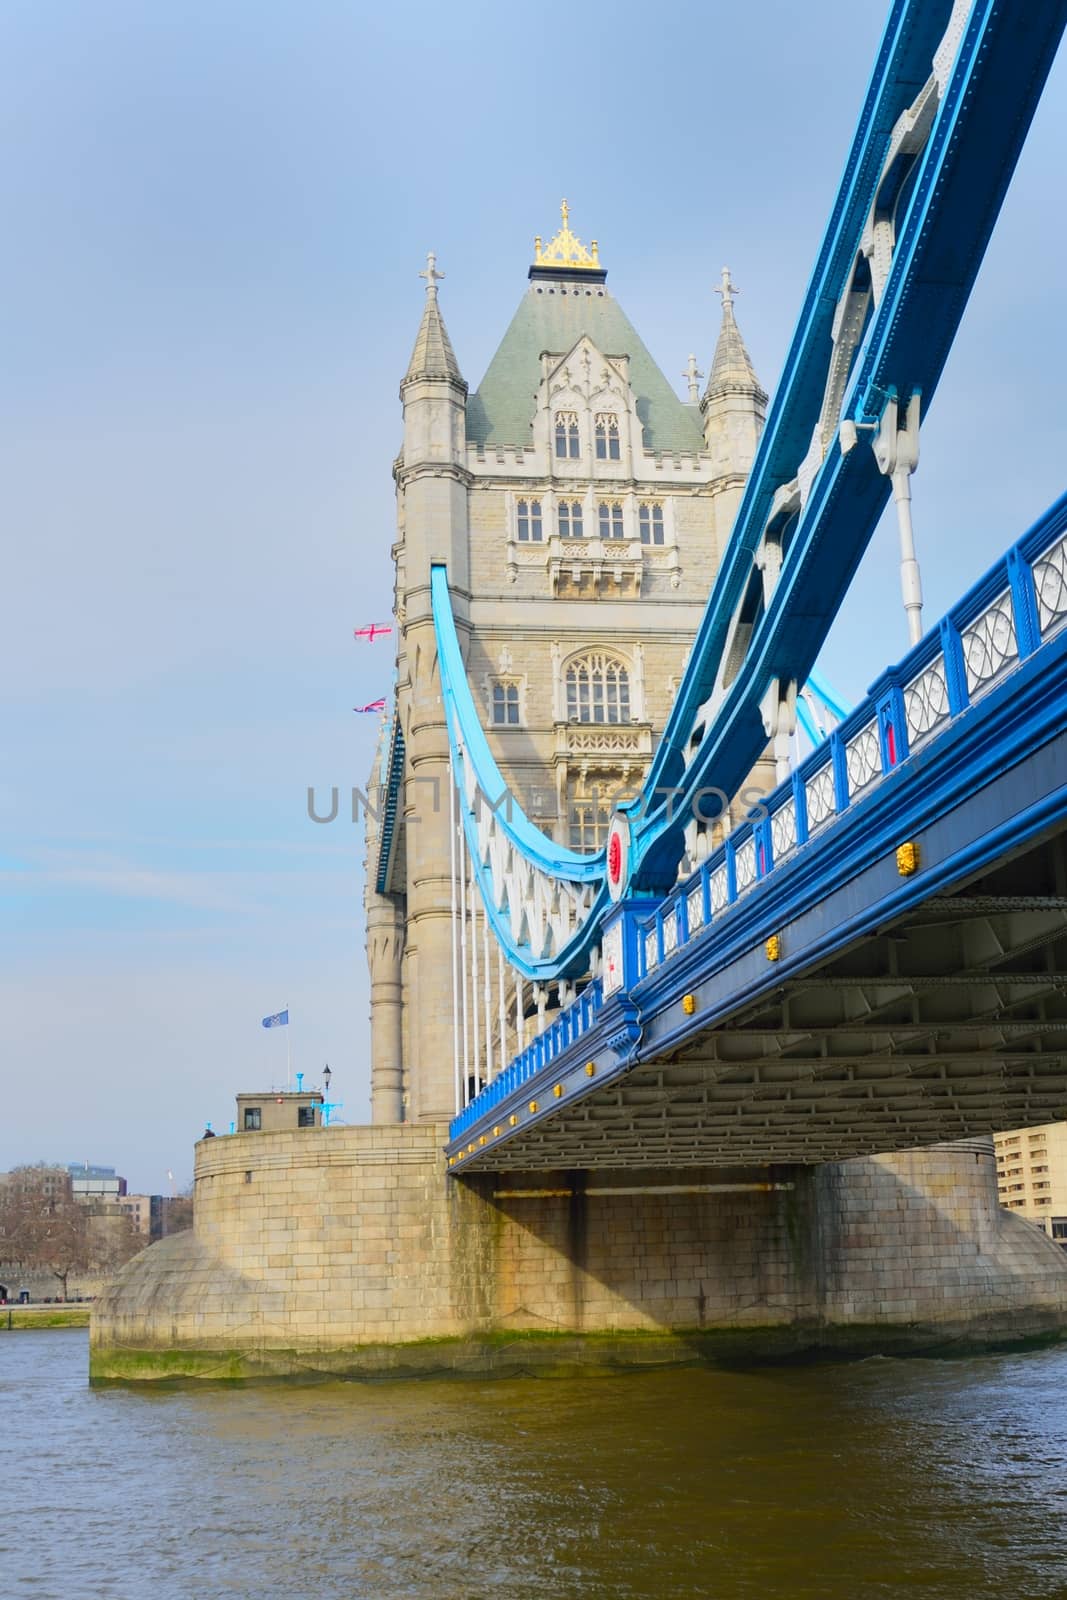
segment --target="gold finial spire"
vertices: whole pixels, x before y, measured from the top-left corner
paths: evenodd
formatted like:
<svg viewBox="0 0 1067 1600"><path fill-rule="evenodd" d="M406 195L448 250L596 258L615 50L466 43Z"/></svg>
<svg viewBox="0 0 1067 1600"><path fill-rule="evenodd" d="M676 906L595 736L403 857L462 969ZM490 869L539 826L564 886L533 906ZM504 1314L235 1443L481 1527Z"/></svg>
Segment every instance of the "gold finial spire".
<svg viewBox="0 0 1067 1600"><path fill-rule="evenodd" d="M587 250L570 229L569 220L570 207L565 198L561 203L562 227L547 246L543 246L541 236L535 237L535 265L543 267L555 266L594 271L601 270L600 265L597 240L592 240Z"/></svg>

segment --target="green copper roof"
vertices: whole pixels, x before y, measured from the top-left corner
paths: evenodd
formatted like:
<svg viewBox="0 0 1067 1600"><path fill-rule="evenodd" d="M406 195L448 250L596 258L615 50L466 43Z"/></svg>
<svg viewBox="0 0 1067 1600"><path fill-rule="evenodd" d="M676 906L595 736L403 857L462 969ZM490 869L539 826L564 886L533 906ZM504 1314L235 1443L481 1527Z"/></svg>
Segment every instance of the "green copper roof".
<svg viewBox="0 0 1067 1600"><path fill-rule="evenodd" d="M536 393L541 380L540 354L545 350L563 357L586 334L605 356L628 355L631 386L635 392L646 448L670 452L694 452L705 448L699 411L679 400L617 302L600 286L532 281L476 393L470 396L467 406L467 438L481 447L489 445L526 446L530 443Z"/></svg>

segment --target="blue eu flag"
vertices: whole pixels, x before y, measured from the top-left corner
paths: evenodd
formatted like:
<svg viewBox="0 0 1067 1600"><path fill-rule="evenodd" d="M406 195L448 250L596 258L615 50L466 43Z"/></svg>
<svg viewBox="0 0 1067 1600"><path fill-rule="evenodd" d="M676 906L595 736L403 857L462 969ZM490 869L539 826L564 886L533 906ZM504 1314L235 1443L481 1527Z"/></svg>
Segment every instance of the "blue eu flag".
<svg viewBox="0 0 1067 1600"><path fill-rule="evenodd" d="M281 1012L262 1019L262 1026L265 1028L288 1025L289 1021L289 1013L287 1008Z"/></svg>

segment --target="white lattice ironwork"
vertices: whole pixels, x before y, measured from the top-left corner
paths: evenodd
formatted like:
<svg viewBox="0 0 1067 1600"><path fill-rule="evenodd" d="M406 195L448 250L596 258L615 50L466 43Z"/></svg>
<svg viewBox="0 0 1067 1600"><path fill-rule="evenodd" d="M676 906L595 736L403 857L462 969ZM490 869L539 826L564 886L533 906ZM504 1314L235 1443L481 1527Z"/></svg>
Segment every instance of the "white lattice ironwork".
<svg viewBox="0 0 1067 1600"><path fill-rule="evenodd" d="M1043 636L1056 630L1067 617L1067 534L1033 564L1033 573L1037 597L1040 631Z"/></svg>
<svg viewBox="0 0 1067 1600"><path fill-rule="evenodd" d="M771 819L771 836L773 857L776 862L784 858L796 847L797 841L796 812L795 803L791 798L774 812Z"/></svg>
<svg viewBox="0 0 1067 1600"><path fill-rule="evenodd" d="M602 945L602 987L605 998L622 987L623 981L623 949L621 924L617 921L605 933Z"/></svg>
<svg viewBox="0 0 1067 1600"><path fill-rule="evenodd" d="M644 940L645 972L650 972L659 964L658 934L655 926L645 931Z"/></svg>
<svg viewBox="0 0 1067 1600"><path fill-rule="evenodd" d="M881 758L877 724L873 722L862 729L846 745L846 766L850 799L860 793L881 775Z"/></svg>
<svg viewBox="0 0 1067 1600"><path fill-rule="evenodd" d="M678 927L676 907L672 904L668 909L663 918L663 950L665 958L670 955L676 950L678 943Z"/></svg>
<svg viewBox="0 0 1067 1600"><path fill-rule="evenodd" d="M702 883L698 883L694 888L689 891L686 901L687 927L691 936L704 926L704 896Z"/></svg>
<svg viewBox="0 0 1067 1600"><path fill-rule="evenodd" d="M459 785L463 801L473 818L476 843L473 853L488 882L492 911L507 917L515 943L527 945L534 959L545 959L562 947L588 914L595 893L594 886L554 877L536 867L515 848L499 821L497 811L482 793L462 745L458 745Z"/></svg>
<svg viewBox="0 0 1067 1600"><path fill-rule="evenodd" d="M836 800L832 766L828 763L805 782L805 797L809 830L814 830L823 824L836 813Z"/></svg>
<svg viewBox="0 0 1067 1600"><path fill-rule="evenodd" d="M728 883L725 865L721 865L712 872L709 879L711 907L713 915L720 913L728 903Z"/></svg>
<svg viewBox="0 0 1067 1600"><path fill-rule="evenodd" d="M918 742L949 717L950 709L944 657L938 656L925 670L904 687L903 697L909 745Z"/></svg>
<svg viewBox="0 0 1067 1600"><path fill-rule="evenodd" d="M969 696L980 693L995 679L1005 666L1017 658L1018 650L1010 591L1006 590L998 596L980 617L961 634Z"/></svg>
<svg viewBox="0 0 1067 1600"><path fill-rule="evenodd" d="M735 878L737 893L744 893L756 880L756 855L754 838L750 835L738 847L735 853Z"/></svg>

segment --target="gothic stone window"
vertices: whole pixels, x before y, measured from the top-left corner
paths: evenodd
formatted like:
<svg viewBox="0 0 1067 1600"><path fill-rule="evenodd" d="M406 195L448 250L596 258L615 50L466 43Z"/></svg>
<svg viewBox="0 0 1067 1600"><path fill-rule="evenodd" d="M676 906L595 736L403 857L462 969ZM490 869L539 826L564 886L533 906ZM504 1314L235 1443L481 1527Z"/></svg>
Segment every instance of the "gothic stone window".
<svg viewBox="0 0 1067 1600"><path fill-rule="evenodd" d="M641 542L646 545L662 546L664 542L664 521L662 504L653 502L639 506L639 525Z"/></svg>
<svg viewBox="0 0 1067 1600"><path fill-rule="evenodd" d="M620 457L620 438L618 417L612 414L597 414L595 418L595 454L597 459L618 461Z"/></svg>
<svg viewBox="0 0 1067 1600"><path fill-rule="evenodd" d="M572 722L616 724L629 721L631 717L629 679L627 669L619 660L602 652L589 652L568 665L565 679L567 720Z"/></svg>
<svg viewBox="0 0 1067 1600"><path fill-rule="evenodd" d="M518 726L520 721L519 686L515 682L501 680L492 683L492 721L494 726Z"/></svg>
<svg viewBox="0 0 1067 1600"><path fill-rule="evenodd" d="M542 508L540 499L529 500L521 499L517 502L517 534L519 542L542 542Z"/></svg>
<svg viewBox="0 0 1067 1600"><path fill-rule="evenodd" d="M598 506L598 529L600 538L604 540L613 539L621 540L624 536L622 504L618 501L608 502L601 501Z"/></svg>
<svg viewBox="0 0 1067 1600"><path fill-rule="evenodd" d="M561 411L555 414L555 456L560 459L579 459L579 434L577 413Z"/></svg>
<svg viewBox="0 0 1067 1600"><path fill-rule="evenodd" d="M572 849L587 852L594 852L603 846L606 840L612 812L609 791L610 785L604 784L602 788L595 781L581 785L569 801L569 842Z"/></svg>
<svg viewBox="0 0 1067 1600"><path fill-rule="evenodd" d="M558 530L561 538L579 538L583 537L582 514L582 505L580 501L561 501L558 505Z"/></svg>

